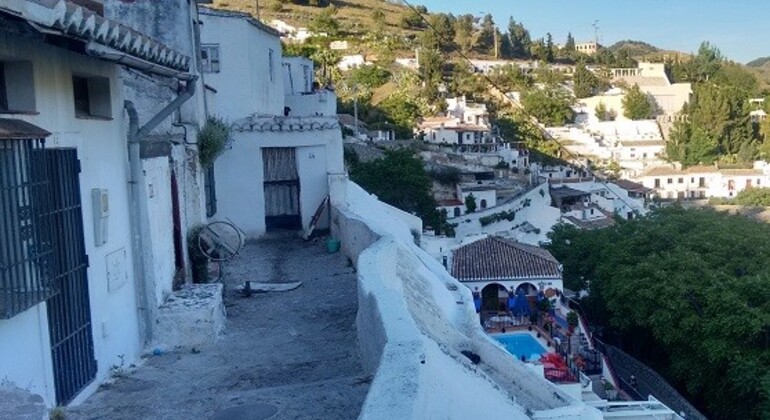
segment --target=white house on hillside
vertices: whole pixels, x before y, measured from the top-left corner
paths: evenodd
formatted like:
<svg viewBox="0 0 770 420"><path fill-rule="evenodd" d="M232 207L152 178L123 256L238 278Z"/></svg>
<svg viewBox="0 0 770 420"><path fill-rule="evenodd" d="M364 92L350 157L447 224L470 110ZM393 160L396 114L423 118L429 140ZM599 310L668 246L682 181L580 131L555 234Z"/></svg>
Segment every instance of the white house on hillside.
<svg viewBox="0 0 770 420"><path fill-rule="evenodd" d="M278 33L245 14L203 8L200 15L203 22L202 37L204 44L220 50L221 63L217 69L206 74L208 83L218 92L212 96L213 112L233 123L232 143L215 164L218 210L215 217L230 219L251 238L274 229L308 229L316 212L329 194L328 175L344 173L341 129L336 113L336 97L333 92L321 89L307 90L307 85L312 86L312 61L298 58L283 59ZM318 227L327 227L328 216L324 210ZM218 100L219 95L227 100Z"/></svg>
<svg viewBox="0 0 770 420"><path fill-rule="evenodd" d="M652 168L639 175L636 179L646 187L654 190L656 197L663 199L692 199L716 197L729 198L733 197L745 189L755 187L770 187L770 168L763 162L756 162L753 169L721 169L716 166L695 166L684 169L676 166L663 166Z"/></svg>
<svg viewBox="0 0 770 420"><path fill-rule="evenodd" d="M168 2L162 6L166 13L154 22L140 19L148 10L147 5L137 5L129 11L116 2L56 2L9 0L0 5L0 179L0 340L0 379L42 397L48 407L81 402L111 375L111 367L136 362L145 343L152 338L153 311L171 288L172 278L184 265L184 252L173 245L182 239L173 229L187 230L186 222L194 223L205 217L201 190L193 190L199 181L172 175L177 167L186 168L191 179L199 177L195 147L174 149L168 141L183 130L170 126L174 112L192 128L205 116L193 94L202 84L196 80L195 2ZM136 94L145 82L165 86L150 108ZM174 214L172 203L186 192L192 197L184 204L197 209ZM175 28L174 40L165 37L167 28ZM165 231L152 233L156 220ZM175 181L183 192L172 193Z"/></svg>

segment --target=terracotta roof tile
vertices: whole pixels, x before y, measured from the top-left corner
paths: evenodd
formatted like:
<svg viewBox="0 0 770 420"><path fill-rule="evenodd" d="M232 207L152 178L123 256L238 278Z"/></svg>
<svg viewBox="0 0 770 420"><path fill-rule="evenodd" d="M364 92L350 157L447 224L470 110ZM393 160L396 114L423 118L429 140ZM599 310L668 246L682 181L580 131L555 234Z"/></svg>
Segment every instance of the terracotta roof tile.
<svg viewBox="0 0 770 420"><path fill-rule="evenodd" d="M516 242L493 236L468 244L453 251L453 258L451 272L454 277L461 281L470 281L486 279L554 278L561 278L560 264L547 250L537 247Z"/></svg>

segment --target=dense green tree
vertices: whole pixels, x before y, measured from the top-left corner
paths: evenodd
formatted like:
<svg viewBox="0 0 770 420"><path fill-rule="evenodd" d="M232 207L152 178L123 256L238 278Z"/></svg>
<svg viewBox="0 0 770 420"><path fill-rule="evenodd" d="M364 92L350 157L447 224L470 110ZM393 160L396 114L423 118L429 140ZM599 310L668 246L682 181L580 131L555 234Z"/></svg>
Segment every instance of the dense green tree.
<svg viewBox="0 0 770 420"><path fill-rule="evenodd" d="M424 48L433 49L438 49L445 52L449 52L453 50L453 41L455 37L454 26L454 17L447 14L440 13L428 15L427 19L431 28L420 33L420 43Z"/></svg>
<svg viewBox="0 0 770 420"><path fill-rule="evenodd" d="M573 75L574 93L577 98L586 98L595 95L599 89L601 84L599 78L586 68L584 63L579 63L576 67L575 73Z"/></svg>
<svg viewBox="0 0 770 420"><path fill-rule="evenodd" d="M458 16L454 23L455 42L459 47L462 53L468 54L472 50L476 43L474 32L474 16L468 14Z"/></svg>
<svg viewBox="0 0 770 420"><path fill-rule="evenodd" d="M422 87L422 91L425 98L430 102L435 101L438 97L438 88L442 80L442 75L443 55L437 50L422 50L420 53L420 62L418 70Z"/></svg>
<svg viewBox="0 0 770 420"><path fill-rule="evenodd" d="M531 55L530 51L531 49L531 40L529 32L522 24L515 21L513 17L509 18L508 33L508 37L510 41L512 58L529 58Z"/></svg>
<svg viewBox="0 0 770 420"><path fill-rule="evenodd" d="M469 213L473 213L476 211L477 207L476 199L474 195L473 194L469 194L465 199L464 203L466 208L466 212Z"/></svg>
<svg viewBox="0 0 770 420"><path fill-rule="evenodd" d="M561 126L574 120L575 114L572 108L573 100L570 94L565 89L557 87L547 87L544 89L535 89L525 94L522 99L522 103L527 111L538 119L539 122L548 126Z"/></svg>
<svg viewBox="0 0 770 420"><path fill-rule="evenodd" d="M494 68L489 75L490 79L501 89L506 92L517 91L522 91L531 87L533 83L533 79L522 71L518 66L511 64Z"/></svg>
<svg viewBox="0 0 770 420"><path fill-rule="evenodd" d="M734 201L736 205L755 206L770 207L770 188L764 187L766 188L753 188L745 189L738 193Z"/></svg>
<svg viewBox="0 0 770 420"><path fill-rule="evenodd" d="M438 229L444 225L441 213L437 211L437 204L432 194L432 181L426 172L422 161L414 155L412 151L404 149L402 150L385 151L385 158L351 165L350 172L351 179L369 192L376 195L380 200L407 212L415 214L421 218L425 226L430 226Z"/></svg>
<svg viewBox="0 0 770 420"><path fill-rule="evenodd" d="M564 226L556 227L550 237L550 250L563 265L565 286L575 290L589 290L589 295L580 302L592 325L600 331L603 339L620 345L663 375L711 419L761 419L770 417L770 354L770 267L765 263L770 251L770 225L710 210L687 210L673 206L656 211L651 216L620 223L607 229L586 231Z"/></svg>
<svg viewBox="0 0 770 420"><path fill-rule="evenodd" d="M553 62L555 56L553 40L552 36L549 31L546 35L544 46L544 58L546 62Z"/></svg>
<svg viewBox="0 0 770 420"><path fill-rule="evenodd" d="M414 102L408 98L400 96L392 95L379 104L379 108L381 109L385 116L393 125L397 137L403 139L413 138L412 129L420 116L420 107Z"/></svg>
<svg viewBox="0 0 770 420"><path fill-rule="evenodd" d="M482 19L478 36L478 40L476 44L476 49L481 53L491 55L495 54L495 43L497 30L493 18L491 14L486 14Z"/></svg>
<svg viewBox="0 0 770 420"><path fill-rule="evenodd" d="M363 87L372 89L380 86L386 83L391 78L391 73L387 70L377 65L370 65L368 66L362 66L354 69L349 72L348 77L350 84L359 87Z"/></svg>
<svg viewBox="0 0 770 420"><path fill-rule="evenodd" d="M655 108L652 103L653 99L641 91L638 85L635 84L627 90L622 100L622 104L624 112L624 116L632 120L651 119L655 114Z"/></svg>

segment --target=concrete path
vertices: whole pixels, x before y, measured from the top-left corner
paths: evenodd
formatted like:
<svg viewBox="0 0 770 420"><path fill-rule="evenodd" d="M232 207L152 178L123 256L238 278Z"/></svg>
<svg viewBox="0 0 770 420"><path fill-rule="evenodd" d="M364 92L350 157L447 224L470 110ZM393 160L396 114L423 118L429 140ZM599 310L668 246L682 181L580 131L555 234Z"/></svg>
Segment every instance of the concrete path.
<svg viewBox="0 0 770 420"><path fill-rule="evenodd" d="M357 302L355 274L342 254L327 254L323 240L306 243L296 237L272 236L246 246L239 257L225 267L227 324L225 333L217 344L199 349L186 349L148 358L143 366L99 391L80 406L67 409L67 419L229 419L356 419L372 380L362 373L355 328ZM298 289L285 292L257 293L248 298L240 297L234 289L246 279L271 283L304 282Z"/></svg>

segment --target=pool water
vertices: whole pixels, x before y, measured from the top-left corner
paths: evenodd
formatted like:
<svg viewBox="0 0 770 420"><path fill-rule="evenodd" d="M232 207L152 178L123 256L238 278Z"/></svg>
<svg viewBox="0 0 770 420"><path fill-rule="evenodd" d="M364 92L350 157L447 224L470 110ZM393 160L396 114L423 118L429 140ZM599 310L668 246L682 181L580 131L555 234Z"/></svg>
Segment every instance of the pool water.
<svg viewBox="0 0 770 420"><path fill-rule="evenodd" d="M544 354L548 352L543 345L536 340L538 339L527 333L511 333L509 334L502 334L493 336L493 338L502 344L506 348L508 352L515 356L517 359L521 360L522 356L528 360L537 360Z"/></svg>

